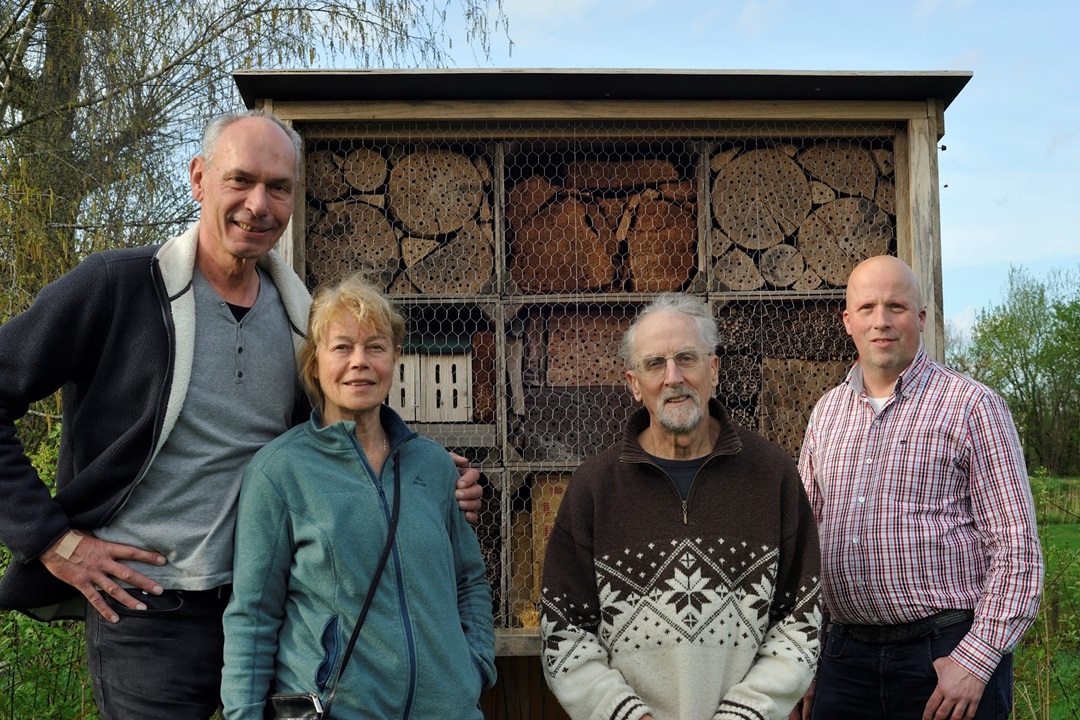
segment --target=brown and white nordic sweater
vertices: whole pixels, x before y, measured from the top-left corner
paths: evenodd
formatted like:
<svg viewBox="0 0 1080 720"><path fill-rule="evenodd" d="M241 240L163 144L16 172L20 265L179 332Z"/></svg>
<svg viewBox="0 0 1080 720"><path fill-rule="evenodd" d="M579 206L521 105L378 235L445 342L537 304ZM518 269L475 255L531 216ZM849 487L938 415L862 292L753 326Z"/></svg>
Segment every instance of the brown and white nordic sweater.
<svg viewBox="0 0 1080 720"><path fill-rule="evenodd" d="M721 434L694 481L684 506L675 486L642 449L636 438L650 422L645 409L630 418L621 443L583 463L573 475L552 530L545 556L541 628L547 682L572 719L635 720L649 713L657 720L749 720L786 718L812 679L817 658L821 618L818 541L812 514L791 456L759 435L734 426L722 406L712 399L709 413L721 423Z"/></svg>

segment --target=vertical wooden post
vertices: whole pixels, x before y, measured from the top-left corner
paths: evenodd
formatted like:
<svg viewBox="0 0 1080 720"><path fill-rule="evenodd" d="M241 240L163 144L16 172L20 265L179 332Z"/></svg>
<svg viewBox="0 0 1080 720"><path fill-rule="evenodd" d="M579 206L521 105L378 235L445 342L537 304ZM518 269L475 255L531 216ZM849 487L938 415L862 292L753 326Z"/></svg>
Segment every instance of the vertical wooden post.
<svg viewBox="0 0 1080 720"><path fill-rule="evenodd" d="M939 100L927 100L927 116L910 119L906 127L897 134L894 152L897 162L896 183L897 205L897 255L911 266L922 284L923 298L927 313L923 342L929 357L939 361L944 361L944 330L940 232L937 145L943 131L943 108Z"/></svg>

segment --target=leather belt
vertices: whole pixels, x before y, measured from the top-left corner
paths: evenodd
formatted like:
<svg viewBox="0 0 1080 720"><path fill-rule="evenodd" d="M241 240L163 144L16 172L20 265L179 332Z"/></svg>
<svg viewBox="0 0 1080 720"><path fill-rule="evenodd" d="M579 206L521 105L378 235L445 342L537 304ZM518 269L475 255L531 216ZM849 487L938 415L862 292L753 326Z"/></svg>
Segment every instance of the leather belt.
<svg viewBox="0 0 1080 720"><path fill-rule="evenodd" d="M973 619L973 610L943 610L931 616L912 622L888 625L875 625L841 624L852 637L861 642L872 644L893 644L913 641L930 635L935 628L943 628Z"/></svg>

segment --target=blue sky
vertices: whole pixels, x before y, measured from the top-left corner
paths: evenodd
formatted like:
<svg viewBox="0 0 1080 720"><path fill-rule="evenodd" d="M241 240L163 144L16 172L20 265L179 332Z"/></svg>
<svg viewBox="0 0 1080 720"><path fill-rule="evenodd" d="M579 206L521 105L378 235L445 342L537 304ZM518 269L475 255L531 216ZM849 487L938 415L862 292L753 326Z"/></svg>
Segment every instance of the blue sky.
<svg viewBox="0 0 1080 720"><path fill-rule="evenodd" d="M504 38L495 38L491 61L480 62L459 44L455 51L459 67L595 68L680 68L801 70L972 71L975 75L945 113L945 151L939 154L943 266L944 314L962 329L969 327L977 310L1001 301L1010 265L1022 265L1041 278L1053 267L1080 268L1080 235L1070 217L1080 204L1080 78L1080 2L1060 0L1020 3L1001 0L827 1L765 0L504 0L512 51Z"/></svg>

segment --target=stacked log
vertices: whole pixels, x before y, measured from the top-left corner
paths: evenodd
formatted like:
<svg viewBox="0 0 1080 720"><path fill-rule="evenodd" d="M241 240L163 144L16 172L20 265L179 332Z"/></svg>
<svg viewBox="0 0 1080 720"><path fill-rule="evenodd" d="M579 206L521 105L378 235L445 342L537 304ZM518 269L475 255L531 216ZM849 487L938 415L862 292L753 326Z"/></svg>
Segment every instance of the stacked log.
<svg viewBox="0 0 1080 720"><path fill-rule="evenodd" d="M494 273L495 241L490 199L492 179L486 160L437 147L419 147L387 156L379 150L363 146L309 151L305 159L305 180L309 202L308 264L310 277L317 284L332 282L353 271L364 271L372 281L392 294L470 295L487 289Z"/></svg>
<svg viewBox="0 0 1080 720"><path fill-rule="evenodd" d="M713 285L718 291L745 292L767 289L810 291L825 285L843 287L854 264L869 256L888 252L894 237L895 194L891 151L881 149L869 150L855 141L828 139L802 149L792 146L746 148L730 147L716 152L711 156L713 229L712 270Z"/></svg>
<svg viewBox="0 0 1080 720"><path fill-rule="evenodd" d="M673 162L659 159L565 162L557 179L534 174L512 185L506 196L506 217L510 235L511 273L519 288L525 292L548 293L621 290L651 292L681 289L690 278L696 266L696 184L681 177Z"/></svg>

